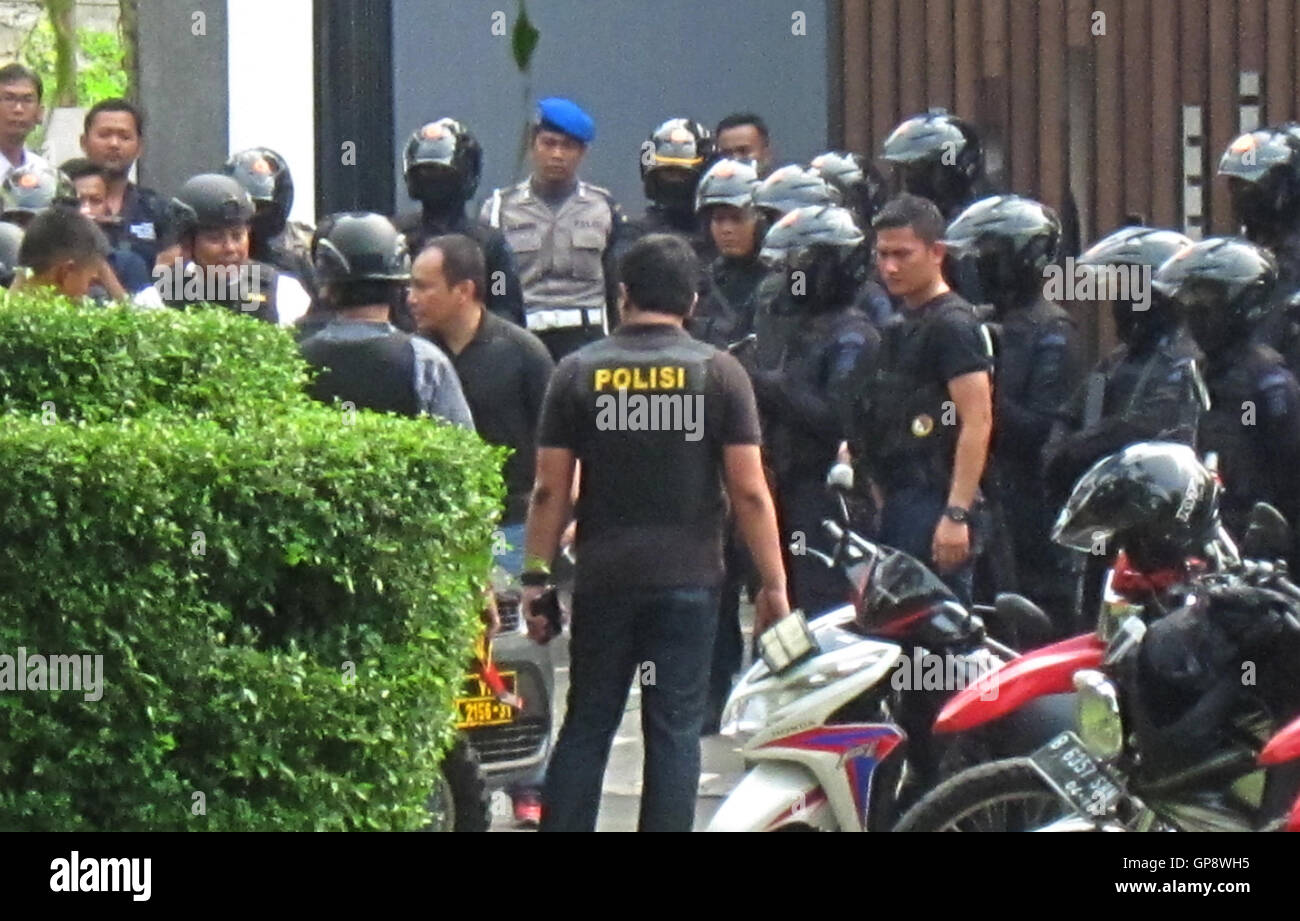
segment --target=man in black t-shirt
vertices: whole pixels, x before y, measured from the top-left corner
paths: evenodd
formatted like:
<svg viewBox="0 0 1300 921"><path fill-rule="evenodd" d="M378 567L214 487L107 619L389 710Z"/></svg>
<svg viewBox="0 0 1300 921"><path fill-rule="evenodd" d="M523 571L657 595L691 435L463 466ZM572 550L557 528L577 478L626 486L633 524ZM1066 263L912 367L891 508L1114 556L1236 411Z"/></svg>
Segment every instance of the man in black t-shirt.
<svg viewBox="0 0 1300 921"><path fill-rule="evenodd" d="M584 347L560 361L543 403L535 485L526 529L525 603L530 632L541 643L547 639L546 620L532 605L550 580L547 568L569 519L575 466L582 463L577 509L577 569L573 603L569 706L546 777L542 830L594 830L603 774L632 680L640 684L646 753L639 830L691 830L700 768L699 744L723 572L723 538L728 498L760 576L755 633L789 612L773 503L762 472L757 408L746 374L735 358L693 338L681 328L695 301L695 254L677 237L652 233L633 246L621 261L622 324L610 337Z"/></svg>
<svg viewBox="0 0 1300 921"><path fill-rule="evenodd" d="M877 374L864 393L854 441L883 497L880 542L911 554L934 568L963 600L969 603L974 549L970 524L986 462L992 425L991 349L970 305L950 290L943 276L945 222L933 202L905 193L887 204L873 220L878 268L889 293L901 300L905 308L884 326Z"/></svg>

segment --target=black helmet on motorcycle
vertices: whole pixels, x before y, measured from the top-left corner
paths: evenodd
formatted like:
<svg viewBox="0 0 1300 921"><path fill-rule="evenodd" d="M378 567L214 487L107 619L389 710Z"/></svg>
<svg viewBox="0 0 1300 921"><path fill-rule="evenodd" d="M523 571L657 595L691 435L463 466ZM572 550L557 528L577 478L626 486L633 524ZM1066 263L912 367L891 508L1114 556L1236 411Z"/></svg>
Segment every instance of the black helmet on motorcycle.
<svg viewBox="0 0 1300 921"><path fill-rule="evenodd" d="M475 195L480 179L482 166L482 150L478 141L462 123L450 118L442 118L422 126L410 136L403 155L403 169L408 193L411 198L432 206L459 207Z"/></svg>
<svg viewBox="0 0 1300 921"><path fill-rule="evenodd" d="M947 216L970 199L984 172L984 159L981 141L973 125L939 108L903 121L886 139L883 146L882 159L894 166L897 189L928 198Z"/></svg>
<svg viewBox="0 0 1300 921"><path fill-rule="evenodd" d="M19 264L19 253L24 235L23 229L11 222L0 222L0 286L7 288L13 283Z"/></svg>
<svg viewBox="0 0 1300 921"><path fill-rule="evenodd" d="M385 216L368 212L345 212L328 216L319 225L312 243L312 258L320 285L344 285L361 282L406 282L410 276L410 261L405 238Z"/></svg>
<svg viewBox="0 0 1300 921"><path fill-rule="evenodd" d="M792 164L780 168L771 173L754 188L753 204L774 221L795 209L807 206L839 205L839 196L825 180L812 170Z"/></svg>
<svg viewBox="0 0 1300 921"><path fill-rule="evenodd" d="M279 234L286 228L294 197L294 189L291 175L285 159L274 151L264 147L255 147L233 153L223 166L223 172L232 177L247 191L254 204L255 214L251 225L255 236L268 241Z"/></svg>
<svg viewBox="0 0 1300 921"><path fill-rule="evenodd" d="M859 226L867 229L875 213L889 197L887 183L869 159L860 154L830 151L814 157L809 168L839 193L842 205L850 210Z"/></svg>
<svg viewBox="0 0 1300 921"><path fill-rule="evenodd" d="M1175 302L1185 314L1193 337L1205 352L1213 352L1246 338L1269 312L1278 273L1277 261L1268 251L1241 238L1207 238L1179 252L1162 266L1153 280L1154 289Z"/></svg>
<svg viewBox="0 0 1300 921"><path fill-rule="evenodd" d="M1130 297L1111 299L1112 311L1118 337L1131 347L1147 342L1178 325L1183 317L1178 305L1155 290L1151 280L1162 265L1175 255L1192 245L1192 239L1174 231L1140 226L1130 226L1119 229L1100 240L1078 257L1076 264L1096 273L1098 281L1102 278L1102 272L1110 268L1138 270L1148 291L1148 302L1144 305L1131 283L1125 282ZM1118 278L1111 275L1106 290L1115 291L1116 287L1109 282Z"/></svg>
<svg viewBox="0 0 1300 921"><path fill-rule="evenodd" d="M695 210L700 213L713 206L726 205L744 209L753 206L753 193L759 182L757 171L751 162L739 160L723 159L714 163L702 176L696 191Z"/></svg>
<svg viewBox="0 0 1300 921"><path fill-rule="evenodd" d="M964 280L975 283L1000 310L1026 303L1041 291L1045 282L1044 270L1057 259L1061 238L1061 222L1052 209L1034 200L1013 195L1001 195L983 199L969 206L949 225L943 242L948 246L954 260L969 265L969 269L954 273L959 285ZM973 291L960 293L977 301L983 296Z"/></svg>
<svg viewBox="0 0 1300 921"><path fill-rule="evenodd" d="M640 171L647 199L671 211L690 212L694 208L697 186L713 155L714 145L711 131L699 122L685 118L671 118L658 126L643 145L640 161Z"/></svg>
<svg viewBox="0 0 1300 921"><path fill-rule="evenodd" d="M78 199L74 186L66 174L44 163L29 163L11 170L0 186L0 200L3 209L2 218L24 226L38 213L56 204L61 204L76 208Z"/></svg>
<svg viewBox="0 0 1300 921"><path fill-rule="evenodd" d="M771 267L784 269L792 300L813 310L824 310L851 302L867 276L869 265L862 232L855 224L849 211L840 206L805 206L789 212L769 230L763 241L760 258Z"/></svg>
<svg viewBox="0 0 1300 921"><path fill-rule="evenodd" d="M256 210L250 195L236 179L225 174L209 173L196 175L185 182L170 203L170 215L174 232L182 239L200 230L218 229L250 224Z"/></svg>
<svg viewBox="0 0 1300 921"><path fill-rule="evenodd" d="M1170 442L1139 442L1097 462L1078 480L1050 535L1057 544L1080 552L1097 553L1124 549L1140 570L1148 571L1182 562L1190 554L1200 553L1219 526L1220 486L1189 446Z"/></svg>
<svg viewBox="0 0 1300 921"><path fill-rule="evenodd" d="M1240 135L1231 143L1221 158L1217 173L1228 178L1235 219L1252 241L1268 244L1300 224L1300 123L1288 123Z"/></svg>

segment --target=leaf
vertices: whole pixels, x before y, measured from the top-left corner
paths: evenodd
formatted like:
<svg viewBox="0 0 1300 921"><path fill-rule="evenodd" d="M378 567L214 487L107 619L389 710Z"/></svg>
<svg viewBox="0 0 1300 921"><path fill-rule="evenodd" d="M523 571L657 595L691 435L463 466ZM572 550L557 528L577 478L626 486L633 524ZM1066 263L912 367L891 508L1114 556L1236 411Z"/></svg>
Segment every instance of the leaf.
<svg viewBox="0 0 1300 921"><path fill-rule="evenodd" d="M525 3L520 0L519 9L519 14L512 29L511 41L513 57L518 68L521 72L527 72L530 67L532 57L540 37L540 33L531 22L528 16Z"/></svg>

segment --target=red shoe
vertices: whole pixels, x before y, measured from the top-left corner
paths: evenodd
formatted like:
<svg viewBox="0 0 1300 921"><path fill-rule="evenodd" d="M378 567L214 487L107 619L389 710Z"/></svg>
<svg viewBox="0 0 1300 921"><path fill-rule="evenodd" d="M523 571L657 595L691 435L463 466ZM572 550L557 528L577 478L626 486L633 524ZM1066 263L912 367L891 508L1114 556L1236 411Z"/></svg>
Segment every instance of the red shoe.
<svg viewBox="0 0 1300 921"><path fill-rule="evenodd" d="M513 808L516 825L522 827L536 827L540 826L542 806L540 795L534 791L517 793L513 797Z"/></svg>

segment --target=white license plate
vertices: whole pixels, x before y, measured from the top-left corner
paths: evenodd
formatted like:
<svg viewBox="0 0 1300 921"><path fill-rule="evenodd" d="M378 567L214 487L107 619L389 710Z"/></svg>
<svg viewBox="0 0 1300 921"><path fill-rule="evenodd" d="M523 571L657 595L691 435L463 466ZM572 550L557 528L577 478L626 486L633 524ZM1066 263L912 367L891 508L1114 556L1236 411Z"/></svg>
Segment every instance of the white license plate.
<svg viewBox="0 0 1300 921"><path fill-rule="evenodd" d="M1062 733L1034 753L1030 759L1033 766L1049 785L1078 812L1087 817L1100 817L1109 814L1122 794L1122 790L1108 775L1103 766L1088 753L1075 733L1067 731Z"/></svg>

